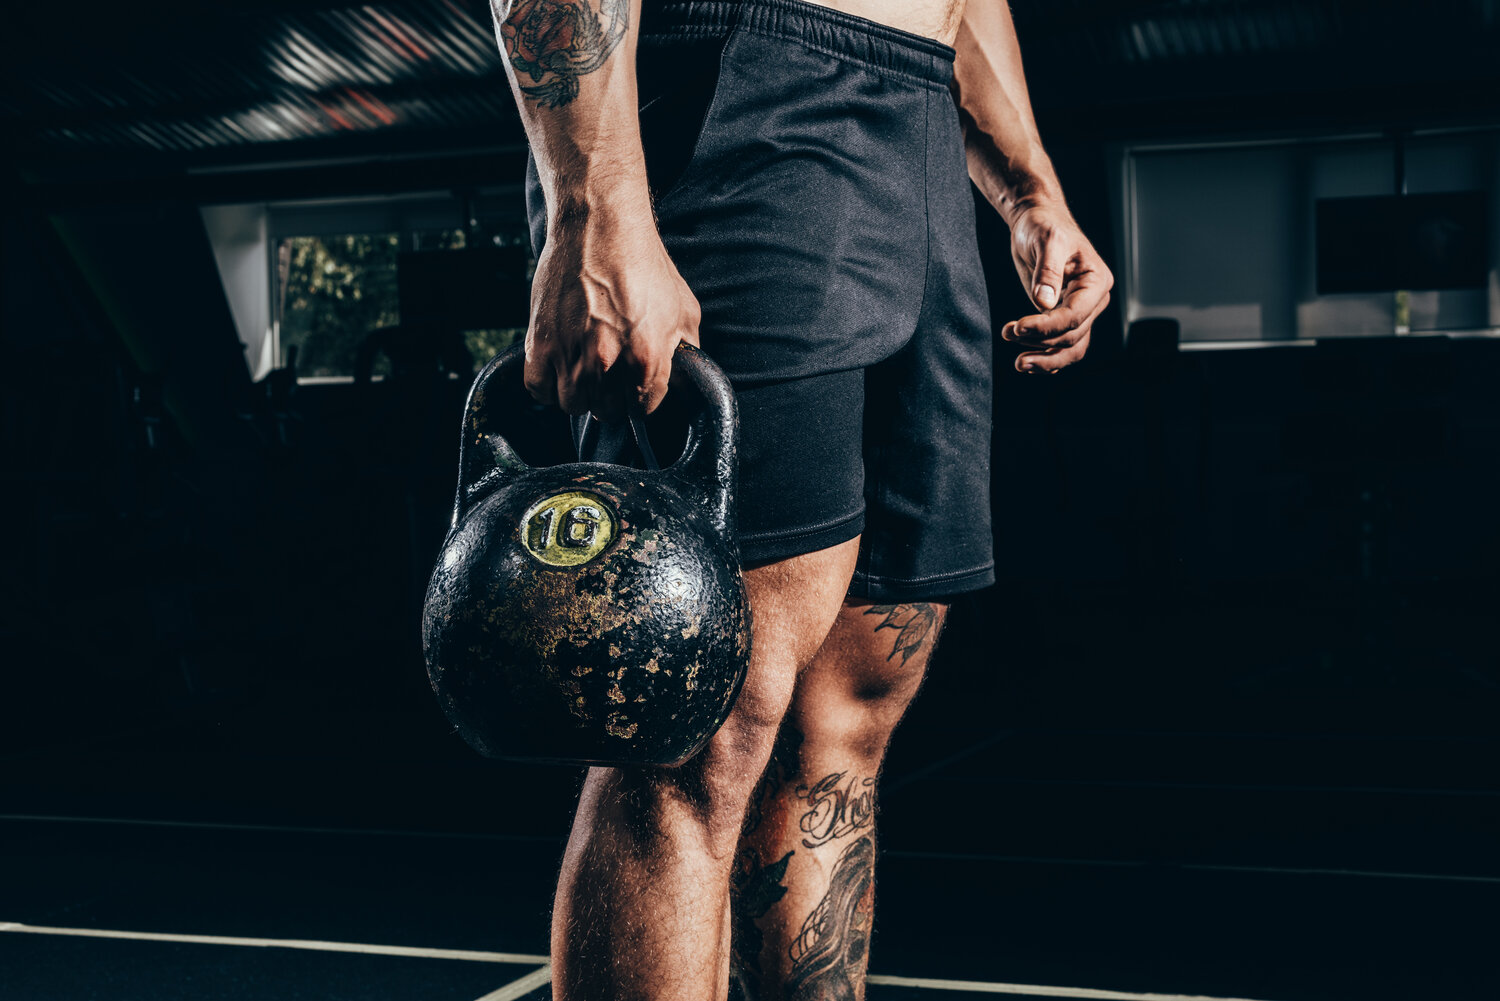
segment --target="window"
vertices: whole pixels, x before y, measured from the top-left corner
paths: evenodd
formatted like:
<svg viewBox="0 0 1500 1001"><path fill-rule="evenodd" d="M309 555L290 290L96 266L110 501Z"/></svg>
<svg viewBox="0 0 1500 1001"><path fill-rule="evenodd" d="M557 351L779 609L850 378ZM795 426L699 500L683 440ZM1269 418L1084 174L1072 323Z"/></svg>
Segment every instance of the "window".
<svg viewBox="0 0 1500 1001"><path fill-rule="evenodd" d="M361 343L374 331L399 325L396 261L401 239L397 233L291 237L280 240L277 249L277 268L279 351L283 365L295 354L296 367L300 377L325 378L353 375ZM389 361L382 356L375 359L373 372L378 375L389 374Z"/></svg>
<svg viewBox="0 0 1500 1001"><path fill-rule="evenodd" d="M1128 147L1123 155L1124 277L1129 320L1165 316L1179 320L1183 342L1273 342L1347 336L1387 336L1397 333L1500 333L1500 280L1495 273L1500 248L1489 247L1490 288L1318 295L1315 277L1315 207L1318 199L1394 194L1396 147L1387 137L1300 141ZM1500 234L1500 131L1411 136L1405 143L1406 190L1412 194L1475 190L1489 192L1490 232Z"/></svg>

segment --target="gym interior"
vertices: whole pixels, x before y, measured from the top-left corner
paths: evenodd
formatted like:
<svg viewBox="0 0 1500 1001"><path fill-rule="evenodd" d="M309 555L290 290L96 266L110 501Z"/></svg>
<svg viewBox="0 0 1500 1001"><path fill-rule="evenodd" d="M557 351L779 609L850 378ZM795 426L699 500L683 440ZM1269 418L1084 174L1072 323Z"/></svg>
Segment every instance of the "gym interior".
<svg viewBox="0 0 1500 1001"><path fill-rule="evenodd" d="M1496 641L1500 526L1500 4L1492 0L1015 0L1014 15L1039 126L1078 219L1117 277L1085 361L1052 378L1022 375L998 343L992 469L998 584L957 601L922 694L897 733L884 773L870 1001L958 1001L983 997L1412 1001L1500 997L1500 648ZM549 901L582 769L482 759L459 739L434 699L422 664L421 602L453 505L463 400L476 370L525 331L531 258L521 188L527 150L485 4L471 0L145 2L118 6L35 4L8 12L0 112L6 131L0 259L5 538L0 561L0 999L547 999ZM981 206L978 225L996 326L1029 311L998 216ZM531 404L537 463L570 447L562 414Z"/></svg>

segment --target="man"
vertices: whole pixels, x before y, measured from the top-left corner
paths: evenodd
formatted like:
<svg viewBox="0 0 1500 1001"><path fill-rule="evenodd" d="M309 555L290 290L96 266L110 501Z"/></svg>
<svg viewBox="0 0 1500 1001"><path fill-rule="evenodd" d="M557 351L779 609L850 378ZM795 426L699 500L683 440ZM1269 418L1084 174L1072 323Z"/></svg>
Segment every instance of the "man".
<svg viewBox="0 0 1500 1001"><path fill-rule="evenodd" d="M993 583L988 496L991 342L966 172L1010 226L1015 263L1039 312L1004 326L1021 371L1052 374L1083 356L1113 278L1072 219L1035 129L1008 9L991 0L829 0L828 7L794 0L495 0L496 29L534 156L527 194L538 251L525 377L532 394L573 414L655 408L666 393L673 352L680 340L702 345L734 381L742 419L740 537L754 622L752 667L730 719L700 755L678 770L592 768L584 785L555 900L551 946L558 999L708 1001L735 991L766 999L862 998L873 897L875 782L888 738L917 689L952 595Z"/></svg>

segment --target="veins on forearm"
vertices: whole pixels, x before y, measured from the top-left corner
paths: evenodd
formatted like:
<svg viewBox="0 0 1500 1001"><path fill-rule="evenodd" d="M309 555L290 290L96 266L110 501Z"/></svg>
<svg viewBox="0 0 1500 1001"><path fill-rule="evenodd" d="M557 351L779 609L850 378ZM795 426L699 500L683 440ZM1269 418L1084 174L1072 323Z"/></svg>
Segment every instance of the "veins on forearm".
<svg viewBox="0 0 1500 1001"><path fill-rule="evenodd" d="M971 176L990 202L1008 223L1021 211L1038 203L1062 198L1050 160L1038 145L1026 145L1023 153L1008 152L995 136L981 128L965 110L961 109L964 121L965 143Z"/></svg>
<svg viewBox="0 0 1500 1001"><path fill-rule="evenodd" d="M579 94L579 78L600 69L624 38L629 26L630 0L598 0L597 8L588 0L491 0L491 7L506 54L516 72L520 92L542 107L559 108L573 101ZM529 85L522 81L523 76L535 82Z"/></svg>

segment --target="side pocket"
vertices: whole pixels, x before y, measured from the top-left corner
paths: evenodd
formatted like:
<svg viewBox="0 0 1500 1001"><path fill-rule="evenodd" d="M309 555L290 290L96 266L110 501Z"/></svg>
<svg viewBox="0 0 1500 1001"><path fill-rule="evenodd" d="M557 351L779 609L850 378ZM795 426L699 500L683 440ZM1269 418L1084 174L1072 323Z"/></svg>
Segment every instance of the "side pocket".
<svg viewBox="0 0 1500 1001"><path fill-rule="evenodd" d="M637 54L640 127L649 185L655 203L660 204L681 188L692 173L725 95L725 60L737 36L733 33L721 40L674 40L648 45L644 38Z"/></svg>

